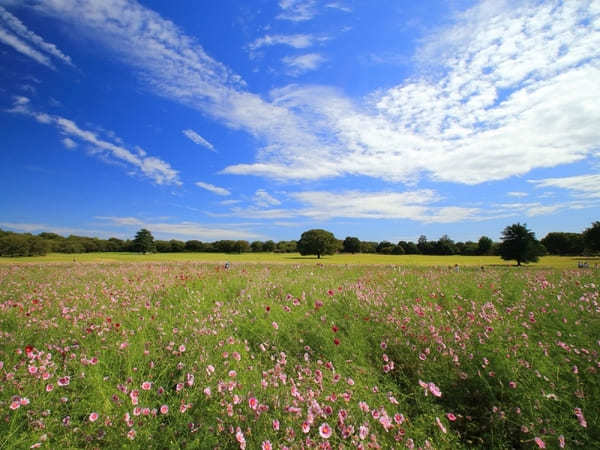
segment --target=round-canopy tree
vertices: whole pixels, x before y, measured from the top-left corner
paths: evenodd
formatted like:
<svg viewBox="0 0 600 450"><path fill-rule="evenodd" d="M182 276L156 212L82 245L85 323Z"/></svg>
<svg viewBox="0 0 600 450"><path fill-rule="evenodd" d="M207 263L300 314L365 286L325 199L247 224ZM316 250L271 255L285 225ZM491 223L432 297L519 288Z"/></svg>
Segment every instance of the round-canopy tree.
<svg viewBox="0 0 600 450"><path fill-rule="evenodd" d="M347 253L359 253L361 244L360 240L356 237L353 237L347 236L343 242L343 251Z"/></svg>
<svg viewBox="0 0 600 450"><path fill-rule="evenodd" d="M596 253L600 252L600 221L593 222L591 227L586 229L583 233L583 237L585 245L586 250L592 253Z"/></svg>
<svg viewBox="0 0 600 450"><path fill-rule="evenodd" d="M526 224L517 223L507 227L503 230L501 239L502 241L499 251L501 257L505 260L516 260L519 267L521 263L536 262L544 252L543 248L536 238L534 233L526 228Z"/></svg>
<svg viewBox="0 0 600 450"><path fill-rule="evenodd" d="M338 248L338 242L332 233L321 229L314 229L306 231L302 234L300 239L297 244L297 248L301 255L305 255L316 254L318 259L320 259L321 255L333 254Z"/></svg>
<svg viewBox="0 0 600 450"><path fill-rule="evenodd" d="M146 229L140 229L137 233L133 241L132 249L137 252L144 253L150 252L154 251L155 247L154 243L154 239L150 231Z"/></svg>

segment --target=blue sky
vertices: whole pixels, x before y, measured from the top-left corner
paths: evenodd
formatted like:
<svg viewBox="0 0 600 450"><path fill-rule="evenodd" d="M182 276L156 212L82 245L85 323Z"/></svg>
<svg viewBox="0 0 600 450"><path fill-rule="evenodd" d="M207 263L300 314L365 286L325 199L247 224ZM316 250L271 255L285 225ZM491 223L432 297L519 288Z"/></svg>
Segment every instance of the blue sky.
<svg viewBox="0 0 600 450"><path fill-rule="evenodd" d="M144 226L157 238L277 240L297 239L308 228L326 228L342 239L350 234L364 240L416 240L421 233L434 240L445 234L456 240L475 240L485 234L497 240L504 226L523 221L541 238L550 231L581 231L600 218L600 1L439 1L349 0L165 1L0 0L0 229L127 238Z"/></svg>

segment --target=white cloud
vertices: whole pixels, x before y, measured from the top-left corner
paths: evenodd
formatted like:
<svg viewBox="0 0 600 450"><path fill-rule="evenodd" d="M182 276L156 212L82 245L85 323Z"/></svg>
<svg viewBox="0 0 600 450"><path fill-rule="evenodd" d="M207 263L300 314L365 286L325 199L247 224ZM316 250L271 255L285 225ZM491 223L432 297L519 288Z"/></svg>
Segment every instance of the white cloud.
<svg viewBox="0 0 600 450"><path fill-rule="evenodd" d="M253 201L256 206L265 208L271 206L276 206L282 204L279 200L270 195L266 190L262 189L258 189L255 193L253 197Z"/></svg>
<svg viewBox="0 0 600 450"><path fill-rule="evenodd" d="M521 198L526 197L529 195L528 193L524 192L512 191L514 192L507 192L507 195L513 197Z"/></svg>
<svg viewBox="0 0 600 450"><path fill-rule="evenodd" d="M197 186L214 193L221 196L226 196L230 195L230 191L224 188L215 186L211 184L202 182L195 182L196 186Z"/></svg>
<svg viewBox="0 0 600 450"><path fill-rule="evenodd" d="M475 219L479 210L475 208L469 208L450 206L431 206L440 200L438 196L433 190L424 189L415 191L397 192L374 192L348 191L340 193L334 193L323 191L312 191L295 193L290 195L307 206L301 210L301 215L321 220L336 218L387 219L405 219L429 223L444 223L457 222L469 219Z"/></svg>
<svg viewBox="0 0 600 450"><path fill-rule="evenodd" d="M300 22L310 20L317 15L316 0L279 0L279 6L282 10L276 18L286 20L297 22Z"/></svg>
<svg viewBox="0 0 600 450"><path fill-rule="evenodd" d="M307 48L313 45L318 40L325 40L326 38L317 38L313 35L307 34L296 34L288 35L277 34L273 35L266 35L257 39L248 45L249 50L254 51L264 47L279 45L284 45L299 49Z"/></svg>
<svg viewBox="0 0 600 450"><path fill-rule="evenodd" d="M473 184L524 174L536 168L551 167L582 160L597 153L600 140L600 63L600 12L589 2L561 2L557 0L511 4L500 1L484 2L461 15L453 26L433 31L418 55L425 71L392 88L374 93L358 103L332 88L317 86L291 86L273 91L268 101L245 90L243 80L206 54L200 45L171 22L135 2L116 0L109 2L79 2L72 0L37 2L37 8L74 25L91 39L100 40L139 71L139 75L156 93L202 111L233 128L245 130L262 144L254 163L228 166L223 173L259 175L284 180L360 175L413 184L424 174L436 180ZM281 0L282 14L306 20L316 14L315 1ZM319 65L318 56L303 60L288 59L298 72Z"/></svg>
<svg viewBox="0 0 600 450"><path fill-rule="evenodd" d="M16 17L0 5L0 42L10 46L17 51L48 67L54 68L50 57L56 58L69 65L72 65L71 58L59 50L54 44L46 42L45 40L30 30Z"/></svg>
<svg viewBox="0 0 600 450"><path fill-rule="evenodd" d="M214 152L216 152L216 150L213 145L193 130L189 129L187 129L182 131L183 134L196 144L203 146Z"/></svg>
<svg viewBox="0 0 600 450"><path fill-rule="evenodd" d="M136 154L124 147L100 138L95 132L82 129L72 120L59 116L36 111L30 108L28 99L20 96L8 112L22 114L32 117L41 123L54 125L65 137L62 142L69 148L76 143L70 137L74 137L91 145L95 153L99 153L109 162L121 162L132 167L158 184L181 184L177 171L172 168L169 163L152 156L145 156L145 152Z"/></svg>
<svg viewBox="0 0 600 450"><path fill-rule="evenodd" d="M289 194L289 196L300 203L301 207L289 209L281 208L263 209L272 206L278 206L281 202L274 199L270 201L258 202L255 195L254 205L248 208L235 207L231 210L233 215L237 217L259 219L290 219L296 217L302 217L314 220L327 220L336 218L369 219L402 219L425 223L444 223L459 222L465 220L484 220L489 217L476 208L437 205L441 199L435 191L426 189L412 191L398 192L385 192L346 191L335 193L324 191L306 191ZM260 198L266 198L261 192Z"/></svg>
<svg viewBox="0 0 600 450"><path fill-rule="evenodd" d="M351 8L345 5L340 2L330 2L325 5L326 8L336 9L345 12L349 13L353 11L352 10Z"/></svg>
<svg viewBox="0 0 600 450"><path fill-rule="evenodd" d="M230 226L224 227L220 226L216 227L195 222L187 222L172 223L148 221L139 219L132 217L95 217L118 226L142 227L148 229L154 235L162 235L166 237L179 236L185 237L189 239L198 239L204 241L212 241L226 239L235 239L246 240L263 238L262 235L249 231L241 229L237 229Z"/></svg>
<svg viewBox="0 0 600 450"><path fill-rule="evenodd" d="M529 180L529 182L539 187L554 187L569 190L578 197L594 199L595 198L600 198L600 174L590 174L577 176L554 178L550 178L539 180Z"/></svg>
<svg viewBox="0 0 600 450"><path fill-rule="evenodd" d="M69 149L73 149L73 148L77 147L77 143L70 138L69 137L65 137L67 138L62 139L62 142L65 147Z"/></svg>
<svg viewBox="0 0 600 450"><path fill-rule="evenodd" d="M316 69L327 60L323 56L317 53L310 53L308 54L301 55L295 56L288 56L283 58L282 61L289 69L289 73L296 76L304 73Z"/></svg>
<svg viewBox="0 0 600 450"><path fill-rule="evenodd" d="M357 104L333 89L319 86L292 86L273 91L274 104L294 112L300 123L311 124L312 134L320 137L307 153L307 146L285 146L277 153L258 153L256 163L230 166L223 172L285 178L309 179L348 174L366 175L393 181L414 182L424 172L436 180L473 184L524 174L535 168L552 167L580 160L597 153L600 136L600 104L594 100L600 97L600 42L599 13L580 2L559 2L529 3L515 8L502 2L492 4L486 2L461 16L456 25L444 30L436 30L418 57L428 63L427 76L415 77L396 87L372 94L367 105Z"/></svg>

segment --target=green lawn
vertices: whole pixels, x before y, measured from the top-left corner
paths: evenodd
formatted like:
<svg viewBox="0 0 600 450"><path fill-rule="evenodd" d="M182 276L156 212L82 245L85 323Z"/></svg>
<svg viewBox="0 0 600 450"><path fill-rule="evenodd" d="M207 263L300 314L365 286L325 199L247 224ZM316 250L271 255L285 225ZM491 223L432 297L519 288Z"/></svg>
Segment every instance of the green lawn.
<svg viewBox="0 0 600 450"><path fill-rule="evenodd" d="M515 264L511 261L505 261L496 256L438 256L416 255L344 254L323 257L319 260L314 256L302 256L297 253L286 254L270 253L251 253L235 254L213 253L162 253L142 255L135 253L101 253L67 254L56 253L38 257L0 257L0 264L7 263L72 262L133 262L137 261L146 262L186 261L223 263L227 260L231 262L262 263L314 264L318 262L324 264L385 264L391 264L405 266L422 266L427 267L460 265L459 266L510 266ZM579 261L587 261L591 269L600 262L600 258L545 256L537 263L528 265L533 267L576 268Z"/></svg>

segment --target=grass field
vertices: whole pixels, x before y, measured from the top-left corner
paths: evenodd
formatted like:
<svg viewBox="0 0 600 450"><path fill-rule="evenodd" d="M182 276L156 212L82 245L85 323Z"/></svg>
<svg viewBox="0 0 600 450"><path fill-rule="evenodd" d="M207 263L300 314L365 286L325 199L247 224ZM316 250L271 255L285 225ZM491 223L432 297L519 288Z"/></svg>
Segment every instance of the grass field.
<svg viewBox="0 0 600 450"><path fill-rule="evenodd" d="M360 255L325 258L322 266L314 259L287 259L287 255L260 255L279 264L260 262L253 254L249 263L229 255L196 255L215 258L212 262L168 261L173 255L111 255L117 263L104 258L108 255L76 255L78 261L0 265L0 449L153 448L263 449L338 448L600 448L600 291L597 270L494 266L499 261L490 257L483 272L478 260ZM226 259L234 262L228 271L215 262ZM357 264L363 256L380 265ZM462 266L459 272L447 268L456 262ZM418 261L412 267L397 261Z"/></svg>
<svg viewBox="0 0 600 450"><path fill-rule="evenodd" d="M457 264L461 266L508 266L515 265L514 261L505 261L496 256L445 256L411 255L352 254L338 254L330 256L325 256L318 260L315 256L302 256L297 253L288 254L270 253L251 253L235 254L213 253L160 253L143 255L135 253L100 253L66 254L55 253L44 256L30 257L0 258L0 264L58 262L144 262L148 261L163 262L174 261L207 262L264 263L316 264L317 262L323 264L351 264L384 265L391 264L405 266L453 266ZM529 264L529 267L576 268L578 261L587 261L591 268L600 263L600 258L547 256L540 258L539 263Z"/></svg>

